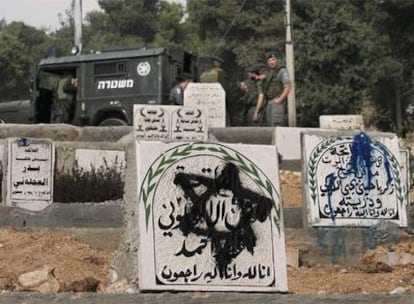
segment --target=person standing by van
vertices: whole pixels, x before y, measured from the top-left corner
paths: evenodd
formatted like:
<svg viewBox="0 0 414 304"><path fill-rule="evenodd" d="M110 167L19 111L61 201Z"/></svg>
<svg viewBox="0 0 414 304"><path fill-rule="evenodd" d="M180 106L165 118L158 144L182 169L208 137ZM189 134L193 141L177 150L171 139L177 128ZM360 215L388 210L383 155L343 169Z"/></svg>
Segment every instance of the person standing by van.
<svg viewBox="0 0 414 304"><path fill-rule="evenodd" d="M78 79L72 75L67 74L62 77L58 79L51 111L51 123L70 123L73 118L75 108L76 100L76 95L78 87Z"/></svg>

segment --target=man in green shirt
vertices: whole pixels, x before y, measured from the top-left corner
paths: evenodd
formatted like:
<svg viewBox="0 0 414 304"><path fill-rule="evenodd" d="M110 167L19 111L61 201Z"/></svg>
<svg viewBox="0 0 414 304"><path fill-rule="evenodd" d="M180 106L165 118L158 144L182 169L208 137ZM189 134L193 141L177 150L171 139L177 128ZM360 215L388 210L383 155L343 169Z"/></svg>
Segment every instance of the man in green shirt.
<svg viewBox="0 0 414 304"><path fill-rule="evenodd" d="M263 92L259 96L255 111L254 110L253 119L256 123L263 119L263 113L267 126L282 126L286 125L286 99L292 89L288 72L286 68L279 65L279 58L275 51L266 52L265 56L267 63L267 68L262 75L256 77L262 81L262 88Z"/></svg>
<svg viewBox="0 0 414 304"><path fill-rule="evenodd" d="M58 79L56 86L54 101L52 105L51 112L51 123L70 123L73 118L75 105L76 101L76 94L78 86L78 79L71 75L65 75Z"/></svg>
<svg viewBox="0 0 414 304"><path fill-rule="evenodd" d="M212 57L212 68L204 72L200 75L200 82L203 83L220 83L225 91L226 91L227 85L226 81L227 79L226 74L222 67L224 61L222 58L218 57Z"/></svg>

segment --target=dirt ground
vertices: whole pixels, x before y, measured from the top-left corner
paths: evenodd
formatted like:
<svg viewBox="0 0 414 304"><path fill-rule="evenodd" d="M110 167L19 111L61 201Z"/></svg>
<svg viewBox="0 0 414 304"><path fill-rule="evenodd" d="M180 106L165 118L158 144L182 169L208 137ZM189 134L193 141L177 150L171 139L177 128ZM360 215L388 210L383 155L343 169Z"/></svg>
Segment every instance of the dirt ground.
<svg viewBox="0 0 414 304"><path fill-rule="evenodd" d="M53 275L59 283L59 291L90 291L105 292L109 282L109 265L115 252L96 249L86 244L81 243L71 236L62 233L45 230L20 230L5 228L0 230L0 290L16 290L18 286L18 277L23 273L41 269L46 266L54 270ZM388 266L380 261L379 256L385 252L405 252L409 257L414 256L414 242L406 238L392 248L377 248L374 252L369 252L362 258L361 263L358 267L348 267L336 265L319 265L311 267L288 268L288 283L290 292L296 294L333 294L356 293L388 293L398 288L401 291L414 292L414 265L411 261L404 266ZM281 172L281 189L285 207L297 207L301 205L301 183L299 173L287 172Z"/></svg>

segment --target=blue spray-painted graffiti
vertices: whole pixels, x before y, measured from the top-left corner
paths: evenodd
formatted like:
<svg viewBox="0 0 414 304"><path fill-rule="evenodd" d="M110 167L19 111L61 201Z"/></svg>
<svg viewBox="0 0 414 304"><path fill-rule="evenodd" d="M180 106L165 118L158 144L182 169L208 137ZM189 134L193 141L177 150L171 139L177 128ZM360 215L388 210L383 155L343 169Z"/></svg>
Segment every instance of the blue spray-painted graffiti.
<svg viewBox="0 0 414 304"><path fill-rule="evenodd" d="M401 231L397 225L382 220L379 224L366 228L354 228L350 229L345 227L319 227L315 229L316 235L316 244L318 249L323 251L326 255L330 256L331 263L335 264L347 259L358 253L362 254L367 250L372 250L382 245L393 244L397 244L401 234Z"/></svg>
<svg viewBox="0 0 414 304"><path fill-rule="evenodd" d="M398 209L395 203L387 203L394 194L394 173L390 158L393 157L390 151L381 143L371 139L365 132L357 133L353 138L341 138L322 154L319 165L322 169L320 174L317 178L320 182L319 193L321 198L326 196L326 200L319 201L319 212L320 218L330 218L334 225L337 218L376 218L391 219L398 215Z"/></svg>
<svg viewBox="0 0 414 304"><path fill-rule="evenodd" d="M317 239L317 245L319 248L331 251L331 262L335 264L338 263L341 257L346 258L346 247L345 238L344 234L345 232L344 228L339 227L331 228L324 228L320 227L316 229Z"/></svg>
<svg viewBox="0 0 414 304"><path fill-rule="evenodd" d="M349 174L353 173L354 175L358 176L362 175L367 177L367 184L364 188L369 191L371 183L372 177L372 172L371 170L372 162L371 158L372 154L372 149L370 137L363 132L362 132L354 136L351 148L351 159L349 164L350 166L348 173Z"/></svg>
<svg viewBox="0 0 414 304"><path fill-rule="evenodd" d="M327 189L328 199L328 203L329 209L331 216L332 221L335 222L336 213L333 208L332 205L332 195L335 187L334 186L335 181L337 177L336 177L334 173L330 173L326 178Z"/></svg>

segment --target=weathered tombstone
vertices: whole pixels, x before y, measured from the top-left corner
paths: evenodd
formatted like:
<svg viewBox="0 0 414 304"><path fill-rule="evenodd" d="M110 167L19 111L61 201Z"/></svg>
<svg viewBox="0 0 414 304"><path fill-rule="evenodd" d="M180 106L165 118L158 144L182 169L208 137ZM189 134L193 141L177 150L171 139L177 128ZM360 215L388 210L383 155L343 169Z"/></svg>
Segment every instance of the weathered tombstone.
<svg viewBox="0 0 414 304"><path fill-rule="evenodd" d="M278 172L277 153L275 146L239 145L203 143L167 143L139 141L136 145L139 198L138 199L139 229L139 282L141 290L178 290L287 291L286 257Z"/></svg>
<svg viewBox="0 0 414 304"><path fill-rule="evenodd" d="M134 128L136 140L154 140L163 141L167 140L192 141L205 141L208 137L207 118L205 112L198 108L182 106L176 106L134 105Z"/></svg>
<svg viewBox="0 0 414 304"><path fill-rule="evenodd" d="M381 221L388 221L402 227L407 227L407 190L401 169L400 154L397 135L387 133L377 133L369 135L365 133L346 132L304 132L302 136L305 184L305 194L309 225L315 226L371 226L377 224Z"/></svg>
<svg viewBox="0 0 414 304"><path fill-rule="evenodd" d="M325 129L351 130L364 130L363 118L362 115L321 115L319 118L320 128Z"/></svg>
<svg viewBox="0 0 414 304"><path fill-rule="evenodd" d="M171 139L178 141L204 141L208 139L208 134L207 119L205 113L201 110L196 108L188 107L178 107L172 110L171 117Z"/></svg>
<svg viewBox="0 0 414 304"><path fill-rule="evenodd" d="M190 83L184 92L184 105L197 108L201 108L207 112L208 120L208 127L219 128L224 128L226 125L226 95L224 90L219 83Z"/></svg>
<svg viewBox="0 0 414 304"><path fill-rule="evenodd" d="M134 127L135 135L137 139L148 140L168 140L170 137L170 130L171 126L170 121L170 116L168 110L165 106L148 106L134 105Z"/></svg>
<svg viewBox="0 0 414 304"><path fill-rule="evenodd" d="M11 138L7 140L8 146L8 157L6 189L6 203L8 206L17 207L32 211L39 211L45 208L51 204L53 200L54 153L54 145L52 141L47 139L27 138Z"/></svg>

